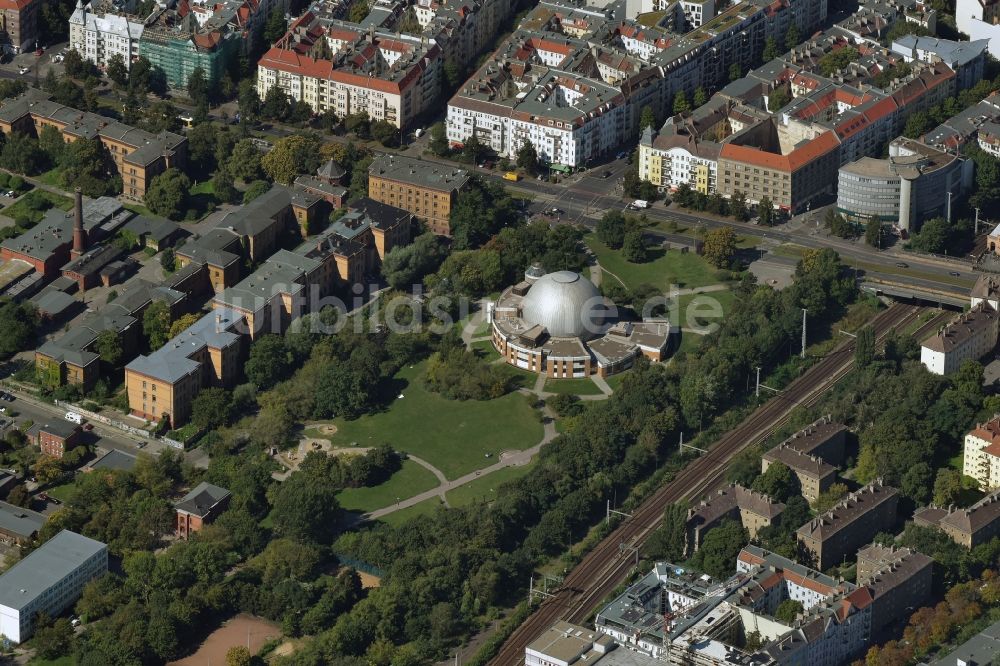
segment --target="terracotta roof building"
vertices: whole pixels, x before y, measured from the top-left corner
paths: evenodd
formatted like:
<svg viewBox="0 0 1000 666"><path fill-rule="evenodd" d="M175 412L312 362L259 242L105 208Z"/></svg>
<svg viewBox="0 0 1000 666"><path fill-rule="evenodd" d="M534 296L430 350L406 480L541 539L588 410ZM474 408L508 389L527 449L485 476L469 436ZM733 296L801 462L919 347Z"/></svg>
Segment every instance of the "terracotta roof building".
<svg viewBox="0 0 1000 666"><path fill-rule="evenodd" d="M930 372L941 375L953 374L966 360L978 360L995 348L998 338L998 313L985 303L980 303L968 312L962 313L936 333L923 340L921 344L921 361Z"/></svg>
<svg viewBox="0 0 1000 666"><path fill-rule="evenodd" d="M976 479L983 490L995 490L1000 488L1000 415L996 415L990 420L984 423L979 423L971 431L966 434L964 441L963 474Z"/></svg>

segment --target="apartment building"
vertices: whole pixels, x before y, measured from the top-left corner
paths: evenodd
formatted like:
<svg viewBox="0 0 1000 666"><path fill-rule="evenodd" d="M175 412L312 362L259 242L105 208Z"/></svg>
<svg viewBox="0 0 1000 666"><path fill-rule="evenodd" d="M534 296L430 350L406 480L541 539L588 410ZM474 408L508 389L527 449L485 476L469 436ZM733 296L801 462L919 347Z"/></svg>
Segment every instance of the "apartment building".
<svg viewBox="0 0 1000 666"><path fill-rule="evenodd" d="M30 88L24 95L6 102L0 109L0 128L5 134L15 131L38 134L45 125L55 127L67 142L83 139L99 139L107 149L123 182L123 197L141 202L153 178L170 167L184 168L187 155L187 138L167 131L153 134L94 113L80 111L54 102L45 93Z"/></svg>
<svg viewBox="0 0 1000 666"><path fill-rule="evenodd" d="M1000 414L985 423L979 423L970 431L966 435L964 440L963 475L968 476L976 480L983 491L991 491L1000 488Z"/></svg>
<svg viewBox="0 0 1000 666"><path fill-rule="evenodd" d="M373 121L385 121L401 129L412 127L416 117L431 109L440 92L443 60L440 47L424 38L365 29L357 25L321 18L308 11L290 26L289 33L258 61L257 89L262 100L272 87L278 86L294 100L307 102L316 113L333 112L340 118L356 114L365 114Z"/></svg>
<svg viewBox="0 0 1000 666"><path fill-rule="evenodd" d="M708 531L719 525L725 520L738 520L749 533L751 538L755 538L760 529L771 525L778 521L785 507L782 503L774 501L768 496L734 484L730 484L703 500L695 507L689 508L686 523L686 541L685 550L690 555L697 551Z"/></svg>
<svg viewBox="0 0 1000 666"><path fill-rule="evenodd" d="M804 452L784 442L762 455L762 474L773 464L778 463L786 465L799 480L802 495L808 502L813 502L835 482L837 475L837 468L827 462L819 456Z"/></svg>
<svg viewBox="0 0 1000 666"><path fill-rule="evenodd" d="M932 595L933 559L912 549L881 545L872 543L857 552L857 584L868 589L873 598L872 609L873 631L877 632L904 619L916 609L925 605Z"/></svg>
<svg viewBox="0 0 1000 666"><path fill-rule="evenodd" d="M966 360L978 360L995 348L998 337L998 314L987 304L980 304L969 311L961 314L955 319L921 342L921 361L930 372L940 375L947 375L957 371Z"/></svg>
<svg viewBox="0 0 1000 666"><path fill-rule="evenodd" d="M74 11L69 20L69 47L77 51L83 59L91 62L103 71L115 55L121 56L126 68L130 68L131 64L139 55L139 44L144 26L141 17L95 12L90 1L85 4L83 0L78 0Z"/></svg>
<svg viewBox="0 0 1000 666"><path fill-rule="evenodd" d="M55 618L76 602L88 582L108 572L108 550L105 544L67 530L62 530L0 576L0 633L13 643L20 643L31 637L38 614L42 613Z"/></svg>
<svg viewBox="0 0 1000 666"><path fill-rule="evenodd" d="M797 529L797 538L801 545L812 554L817 566L821 571L842 564L862 546L870 542L877 533L890 530L895 526L898 498L898 491L877 481L849 494L828 511Z"/></svg>
<svg viewBox="0 0 1000 666"><path fill-rule="evenodd" d="M379 154L369 168L369 199L408 211L427 224L430 230L439 235L450 235L450 214L461 191L469 184L470 174L465 170L392 154Z"/></svg>
<svg viewBox="0 0 1000 666"><path fill-rule="evenodd" d="M287 0L185 0L176 4L170 3L158 4L151 15L145 18L139 45L141 54L154 66L162 69L171 88L185 89L192 73L200 67L210 86L216 86L238 57L254 53L265 22L272 11L287 12L288 6Z"/></svg>
<svg viewBox="0 0 1000 666"><path fill-rule="evenodd" d="M247 348L244 317L239 313L221 308L216 308L154 352L134 358L125 368L125 383L130 414L154 422L166 420L173 429L185 424L190 416L192 402L202 388L210 386L224 387L233 386L242 373Z"/></svg>
<svg viewBox="0 0 1000 666"><path fill-rule="evenodd" d="M656 666L661 663L653 658L635 654L623 648L617 649L617 644L611 636L563 621L559 621L530 643L525 650L524 666L567 666L575 663L598 664L602 666Z"/></svg>
<svg viewBox="0 0 1000 666"><path fill-rule="evenodd" d="M0 502L0 542L7 545L25 546L35 541L39 532L45 524L47 517L37 512L5 502Z"/></svg>
<svg viewBox="0 0 1000 666"><path fill-rule="evenodd" d="M1000 535L1000 491L995 491L970 507L964 508L928 506L917 510L912 518L915 525L939 528L958 544L971 549Z"/></svg>
<svg viewBox="0 0 1000 666"><path fill-rule="evenodd" d="M737 557L734 576L721 582L666 562L656 564L652 571L599 611L594 622L596 630L611 637L623 647L643 655L672 663L703 666L789 664L811 664L817 666L839 666L862 654L868 644L872 623L872 597L869 590L831 577L760 548L748 545ZM804 610L791 622L780 621L773 617L778 605L789 599L801 602ZM747 652L742 638L756 631L764 643L755 653Z"/></svg>
<svg viewBox="0 0 1000 666"><path fill-rule="evenodd" d="M955 23L958 30L969 36L970 40L986 40L989 45L989 52L994 57L1000 57L1000 4L995 0L957 0L955 12Z"/></svg>

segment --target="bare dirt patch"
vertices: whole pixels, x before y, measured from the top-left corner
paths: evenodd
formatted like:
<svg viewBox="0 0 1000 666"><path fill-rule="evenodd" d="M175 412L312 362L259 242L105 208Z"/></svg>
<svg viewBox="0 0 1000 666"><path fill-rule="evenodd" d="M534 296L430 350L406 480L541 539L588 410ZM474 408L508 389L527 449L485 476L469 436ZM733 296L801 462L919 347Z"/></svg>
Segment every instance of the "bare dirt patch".
<svg viewBox="0 0 1000 666"><path fill-rule="evenodd" d="M177 661L170 662L169 666L203 666L208 663L224 664L227 651L234 646L249 646L251 653L256 654L266 641L281 637L281 631L278 625L260 618L245 614L240 614L229 620L209 635L194 654Z"/></svg>

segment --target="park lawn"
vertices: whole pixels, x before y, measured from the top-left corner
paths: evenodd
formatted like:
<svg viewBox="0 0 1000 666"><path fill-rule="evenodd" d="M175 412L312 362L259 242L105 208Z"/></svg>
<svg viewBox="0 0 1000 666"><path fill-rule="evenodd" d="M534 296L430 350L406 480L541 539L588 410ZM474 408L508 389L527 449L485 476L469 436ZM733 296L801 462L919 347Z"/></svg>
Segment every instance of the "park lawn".
<svg viewBox="0 0 1000 666"><path fill-rule="evenodd" d="M413 506L386 515L378 519L378 521L394 527L398 527L405 524L414 518L420 516L433 514L436 508L443 505L439 497L432 497Z"/></svg>
<svg viewBox="0 0 1000 666"><path fill-rule="evenodd" d="M470 348L478 353L478 354L486 363L491 363L501 358L500 354L495 348L490 340L479 340L481 341L472 342Z"/></svg>
<svg viewBox="0 0 1000 666"><path fill-rule="evenodd" d="M502 483L523 477L532 470L537 459L535 458L527 465L507 467L448 491L446 495L450 507L459 507L482 500L491 501L496 498L496 492Z"/></svg>
<svg viewBox="0 0 1000 666"><path fill-rule="evenodd" d="M692 312L710 311L712 302L717 302L721 307L724 316L728 314L732 307L735 301L735 294L728 289L724 291L717 291L698 294L688 294L680 296L678 300L679 302L678 313L681 318L681 322L682 326L688 326L686 314L690 306L694 305Z"/></svg>
<svg viewBox="0 0 1000 666"><path fill-rule="evenodd" d="M546 392L560 394L583 395L599 395L603 393L592 380L588 378L569 378L565 379L547 379L543 389Z"/></svg>
<svg viewBox="0 0 1000 666"><path fill-rule="evenodd" d="M639 14L636 18L637 22L646 27L655 27L659 22L665 16L666 12L650 12Z"/></svg>
<svg viewBox="0 0 1000 666"><path fill-rule="evenodd" d="M123 206L128 210L132 212L140 215L149 216L153 216L153 213L146 207L140 204L134 203L123 203Z"/></svg>
<svg viewBox="0 0 1000 666"><path fill-rule="evenodd" d="M675 353L685 352L690 353L696 350L700 344L703 337L694 333L681 331L681 341Z"/></svg>
<svg viewBox="0 0 1000 666"><path fill-rule="evenodd" d="M406 499L437 486L439 482L433 473L411 460L404 460L401 468L387 480L378 486L345 489L337 495L338 501L344 510L366 512L386 507L401 499Z"/></svg>
<svg viewBox="0 0 1000 666"><path fill-rule="evenodd" d="M72 494L75 487L75 483L71 482L61 485L55 486L44 491L49 495L63 502L67 502Z"/></svg>
<svg viewBox="0 0 1000 666"><path fill-rule="evenodd" d="M56 167L35 177L38 180L53 187L60 188L64 187L61 180L62 172L62 168Z"/></svg>
<svg viewBox="0 0 1000 666"><path fill-rule="evenodd" d="M611 387L613 391L617 391L620 387L625 378L627 373L622 372L622 373L615 374L605 378L606 383Z"/></svg>
<svg viewBox="0 0 1000 666"><path fill-rule="evenodd" d="M590 235L585 239L588 245L597 257L600 264L605 273L602 280L614 280L616 275L629 289L634 289L642 284L651 284L666 294L671 287L689 288L713 285L719 283L715 270L707 261L692 252L683 253L678 250L665 251L651 247L650 252L655 258L648 262L637 264L626 261L620 251L612 250L598 240L595 235Z"/></svg>
<svg viewBox="0 0 1000 666"><path fill-rule="evenodd" d="M395 449L419 456L444 473L447 478L453 479L493 463L495 459L485 457L486 452L496 455L505 450L519 450L536 445L543 435L542 425L525 397L516 392L488 401L451 401L424 388L422 379L425 363L419 363L397 372L396 380L403 386L397 390L405 397L395 399L385 411L349 421L339 418L335 420L338 430L330 439L334 446L375 446L386 442Z"/></svg>

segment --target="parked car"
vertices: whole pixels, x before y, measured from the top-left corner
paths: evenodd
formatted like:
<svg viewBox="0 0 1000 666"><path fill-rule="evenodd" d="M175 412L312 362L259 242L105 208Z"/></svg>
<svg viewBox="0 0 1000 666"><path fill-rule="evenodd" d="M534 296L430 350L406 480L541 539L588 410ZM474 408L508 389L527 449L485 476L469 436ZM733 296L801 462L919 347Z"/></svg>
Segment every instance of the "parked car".
<svg viewBox="0 0 1000 666"><path fill-rule="evenodd" d="M907 263L905 262L897 262L896 261L895 266L901 268L907 268L909 267Z"/></svg>
<svg viewBox="0 0 1000 666"><path fill-rule="evenodd" d="M28 72L28 68L24 66L20 66L22 67L19 67L19 74L22 75L23 75Z"/></svg>
<svg viewBox="0 0 1000 666"><path fill-rule="evenodd" d="M957 277L961 277L961 273L957 271L951 271L950 270L949 275Z"/></svg>
<svg viewBox="0 0 1000 666"><path fill-rule="evenodd" d="M4 395L2 399L8 402L13 402L16 398L11 394L8 393Z"/></svg>

